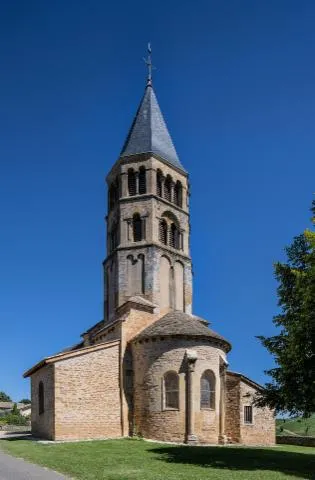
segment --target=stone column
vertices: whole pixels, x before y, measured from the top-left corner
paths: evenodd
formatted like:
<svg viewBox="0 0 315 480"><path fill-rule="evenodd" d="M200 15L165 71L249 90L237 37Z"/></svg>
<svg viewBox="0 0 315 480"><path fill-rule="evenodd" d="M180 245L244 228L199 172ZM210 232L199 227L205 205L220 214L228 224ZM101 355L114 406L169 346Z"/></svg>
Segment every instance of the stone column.
<svg viewBox="0 0 315 480"><path fill-rule="evenodd" d="M123 197L127 197L128 195L128 176L126 172L123 172L121 175L121 196Z"/></svg>
<svg viewBox="0 0 315 480"><path fill-rule="evenodd" d="M139 171L135 172L135 184L136 182L135 194L138 195L139 193L139 172L137 172Z"/></svg>
<svg viewBox="0 0 315 480"><path fill-rule="evenodd" d="M219 428L219 443L222 444L226 444L225 425L225 397L226 391L225 393L226 377L226 370L227 366L224 362L220 366L220 407Z"/></svg>
<svg viewBox="0 0 315 480"><path fill-rule="evenodd" d="M174 202L174 191L175 185L174 181L171 181L170 184L170 200L173 204Z"/></svg>
<svg viewBox="0 0 315 480"><path fill-rule="evenodd" d="M197 359L197 355L196 351L192 350L186 350L187 367L187 407L186 416L187 420L186 437L186 443L192 445L197 443L198 439L194 432L194 415L195 411L194 396L194 378L195 366Z"/></svg>
<svg viewBox="0 0 315 480"><path fill-rule="evenodd" d="M156 170L152 169L154 168L149 168L151 169L146 170L147 189L147 193L154 194L156 194L157 190L156 175Z"/></svg>

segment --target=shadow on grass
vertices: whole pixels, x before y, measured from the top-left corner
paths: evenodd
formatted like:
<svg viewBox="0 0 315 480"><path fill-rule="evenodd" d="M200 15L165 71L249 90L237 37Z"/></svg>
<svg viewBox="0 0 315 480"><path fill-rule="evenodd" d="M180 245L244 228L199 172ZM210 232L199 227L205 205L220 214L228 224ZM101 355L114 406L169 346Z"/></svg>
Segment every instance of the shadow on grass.
<svg viewBox="0 0 315 480"><path fill-rule="evenodd" d="M256 470L278 472L306 479L315 479L315 456L311 454L307 454L292 452L288 452L274 449L236 447L197 447L179 446L177 447L161 447L151 449L151 452L160 455L162 461L174 463L194 465L209 468L245 471L252 471Z"/></svg>

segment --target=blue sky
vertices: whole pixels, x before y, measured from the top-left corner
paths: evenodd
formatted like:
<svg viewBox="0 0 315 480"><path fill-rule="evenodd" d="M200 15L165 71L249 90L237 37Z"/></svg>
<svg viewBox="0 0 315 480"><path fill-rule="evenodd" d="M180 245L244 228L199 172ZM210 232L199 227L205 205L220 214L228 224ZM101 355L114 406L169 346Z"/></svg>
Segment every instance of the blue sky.
<svg viewBox="0 0 315 480"><path fill-rule="evenodd" d="M22 379L22 373L40 359L78 341L81 332L102 318L102 263L105 253L104 217L106 210L104 177L117 157L143 92L146 75L142 57L146 55L146 42L152 41L155 90L182 163L189 172L191 181L192 251L194 270L194 312L210 320L213 328L228 338L234 346L229 358L231 369L242 372L257 381L264 382L263 370L272 365L272 360L254 336L273 333L272 317L276 312L276 287L272 267L273 261L284 259L283 248L309 224L309 209L315 187L315 63L315 4L311 1L171 1L147 2L55 1L51 2L13 0L1 2L0 9L0 310L1 333L0 356L0 390L5 390L16 400L29 395L29 382Z"/></svg>

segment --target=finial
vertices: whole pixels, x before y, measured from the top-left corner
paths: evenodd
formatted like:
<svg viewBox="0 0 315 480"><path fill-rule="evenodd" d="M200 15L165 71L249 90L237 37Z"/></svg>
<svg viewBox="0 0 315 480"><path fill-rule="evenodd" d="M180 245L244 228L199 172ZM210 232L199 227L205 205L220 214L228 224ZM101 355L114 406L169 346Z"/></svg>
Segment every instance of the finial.
<svg viewBox="0 0 315 480"><path fill-rule="evenodd" d="M151 85L152 83L152 71L155 67L153 66L152 61L151 55L152 53L151 44L149 41L147 49L148 53L148 57L143 59L146 64L148 68L148 74L147 81L147 85Z"/></svg>

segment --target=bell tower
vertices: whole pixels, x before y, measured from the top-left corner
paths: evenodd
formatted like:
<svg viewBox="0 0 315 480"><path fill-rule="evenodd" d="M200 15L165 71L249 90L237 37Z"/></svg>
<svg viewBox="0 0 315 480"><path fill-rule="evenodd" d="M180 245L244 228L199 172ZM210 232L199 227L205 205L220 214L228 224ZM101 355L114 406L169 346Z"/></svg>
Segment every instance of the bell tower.
<svg viewBox="0 0 315 480"><path fill-rule="evenodd" d="M191 313L192 306L192 276L189 243L190 232L189 209L189 189L188 176L179 159L160 109L153 87L151 77L152 63L149 49L149 75L142 99L119 157L106 178L108 189L107 242L107 256L104 262L104 318L106 323L111 323L115 318L116 309L131 297L138 296L158 306L162 314L173 309Z"/></svg>

